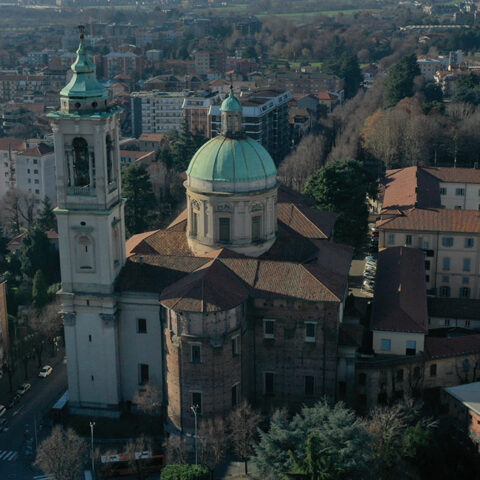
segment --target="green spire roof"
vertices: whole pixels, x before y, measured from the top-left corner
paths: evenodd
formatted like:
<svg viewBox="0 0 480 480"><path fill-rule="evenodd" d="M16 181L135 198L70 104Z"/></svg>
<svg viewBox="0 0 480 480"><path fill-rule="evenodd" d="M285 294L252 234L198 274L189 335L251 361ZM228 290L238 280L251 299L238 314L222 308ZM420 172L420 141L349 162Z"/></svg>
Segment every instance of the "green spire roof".
<svg viewBox="0 0 480 480"><path fill-rule="evenodd" d="M71 66L71 69L74 73L69 83L60 91L60 96L77 99L108 99L108 90L97 79L95 73L95 65L88 56L86 47L84 43L83 33L80 37L80 44L77 50L77 57L75 61Z"/></svg>
<svg viewBox="0 0 480 480"><path fill-rule="evenodd" d="M233 87L231 87L229 96L223 101L221 105L220 110L224 112L233 111L238 111L242 112L243 108L241 104L238 99L234 96L233 91Z"/></svg>

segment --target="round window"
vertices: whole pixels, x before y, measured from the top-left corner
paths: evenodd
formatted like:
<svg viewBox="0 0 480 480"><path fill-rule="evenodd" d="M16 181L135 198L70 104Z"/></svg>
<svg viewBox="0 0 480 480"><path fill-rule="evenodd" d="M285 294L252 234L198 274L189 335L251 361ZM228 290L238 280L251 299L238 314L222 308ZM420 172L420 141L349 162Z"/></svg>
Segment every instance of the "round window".
<svg viewBox="0 0 480 480"><path fill-rule="evenodd" d="M98 103L96 102L92 102L92 107L95 108L97 107Z"/></svg>
<svg viewBox="0 0 480 480"><path fill-rule="evenodd" d="M75 108L79 109L81 107L81 103L80 102L76 102L75 104Z"/></svg>

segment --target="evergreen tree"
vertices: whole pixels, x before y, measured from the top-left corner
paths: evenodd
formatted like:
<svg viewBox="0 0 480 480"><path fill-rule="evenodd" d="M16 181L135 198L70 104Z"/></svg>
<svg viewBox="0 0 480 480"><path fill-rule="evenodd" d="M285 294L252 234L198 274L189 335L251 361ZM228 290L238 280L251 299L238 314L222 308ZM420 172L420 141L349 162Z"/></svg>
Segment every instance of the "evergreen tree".
<svg viewBox="0 0 480 480"><path fill-rule="evenodd" d="M390 69L385 83L384 94L384 102L386 107L395 106L402 98L414 96L413 95L414 78L421 73L417 63L417 58L415 54L411 54L404 57Z"/></svg>
<svg viewBox="0 0 480 480"><path fill-rule="evenodd" d="M33 282L32 295L33 303L37 308L41 308L48 303L48 297L47 286L44 275L41 270L37 270L34 277Z"/></svg>
<svg viewBox="0 0 480 480"><path fill-rule="evenodd" d="M38 221L37 223L40 229L41 229L45 232L52 229L56 230L57 225L56 224L56 220L52 205L50 200L48 196L45 196L42 202L42 209L39 215Z"/></svg>
<svg viewBox="0 0 480 480"><path fill-rule="evenodd" d="M331 406L324 400L311 407L305 407L291 421L287 419L285 412L280 411L274 412L268 432L260 431L260 441L256 448L255 462L263 479L270 480L287 479L291 473L303 473L311 480L330 479L367 479L372 477L369 468L371 457L368 437L364 423L355 418L355 414L341 403Z"/></svg>
<svg viewBox="0 0 480 480"><path fill-rule="evenodd" d="M21 266L21 271L24 277L28 279L32 279L36 272L40 270L44 273L47 283L49 284L56 280L59 276L59 267L58 254L51 245L45 233L38 228L33 228L23 240L19 255Z"/></svg>
<svg viewBox="0 0 480 480"><path fill-rule="evenodd" d="M377 182L369 174L358 161L347 160L332 162L323 167L308 179L304 192L309 195L315 200L317 208L335 212L339 214L335 227L335 235L337 240L347 243L359 250L365 243L368 226L368 209L366 201L367 194L372 198L376 198L377 188Z"/></svg>
<svg viewBox="0 0 480 480"><path fill-rule="evenodd" d="M123 193L127 200L125 208L125 221L127 230L130 234L134 234L144 232L149 226L157 206L157 202L148 173L144 165L140 164L131 164L124 169L122 173L122 183Z"/></svg>
<svg viewBox="0 0 480 480"><path fill-rule="evenodd" d="M189 129L188 122L185 120L182 125L181 131L173 136L173 147L172 151L173 163L173 167L175 171L182 172L186 170L190 161L198 149L206 140L205 136L198 134L193 134Z"/></svg>
<svg viewBox="0 0 480 480"><path fill-rule="evenodd" d="M344 90L346 98L352 98L357 92L363 79L363 77L358 60L356 55L348 53L344 53L338 57L333 57L326 61L323 66L323 70L338 76L344 80Z"/></svg>

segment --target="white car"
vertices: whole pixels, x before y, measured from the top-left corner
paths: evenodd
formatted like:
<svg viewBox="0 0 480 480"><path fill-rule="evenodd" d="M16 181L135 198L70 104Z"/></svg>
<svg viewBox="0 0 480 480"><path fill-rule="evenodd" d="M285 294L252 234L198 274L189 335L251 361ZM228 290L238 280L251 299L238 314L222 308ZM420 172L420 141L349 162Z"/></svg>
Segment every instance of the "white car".
<svg viewBox="0 0 480 480"><path fill-rule="evenodd" d="M39 373L39 377L43 377L44 378L48 376L53 372L53 368L51 366L47 365L43 367Z"/></svg>
<svg viewBox="0 0 480 480"><path fill-rule="evenodd" d="M23 395L31 388L31 384L27 383L24 383L18 388L17 393L19 395Z"/></svg>

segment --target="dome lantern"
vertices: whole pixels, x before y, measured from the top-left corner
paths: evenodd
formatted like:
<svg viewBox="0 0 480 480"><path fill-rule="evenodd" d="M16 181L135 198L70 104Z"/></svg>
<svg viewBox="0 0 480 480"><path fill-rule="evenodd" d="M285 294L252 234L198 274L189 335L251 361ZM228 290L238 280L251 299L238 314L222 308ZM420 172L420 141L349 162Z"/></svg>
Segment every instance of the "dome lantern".
<svg viewBox="0 0 480 480"><path fill-rule="evenodd" d="M233 86L231 86L229 95L222 103L220 108L221 116L222 135L232 138L240 138L245 136L242 120L243 120L243 108L241 103L234 95L233 90Z"/></svg>

